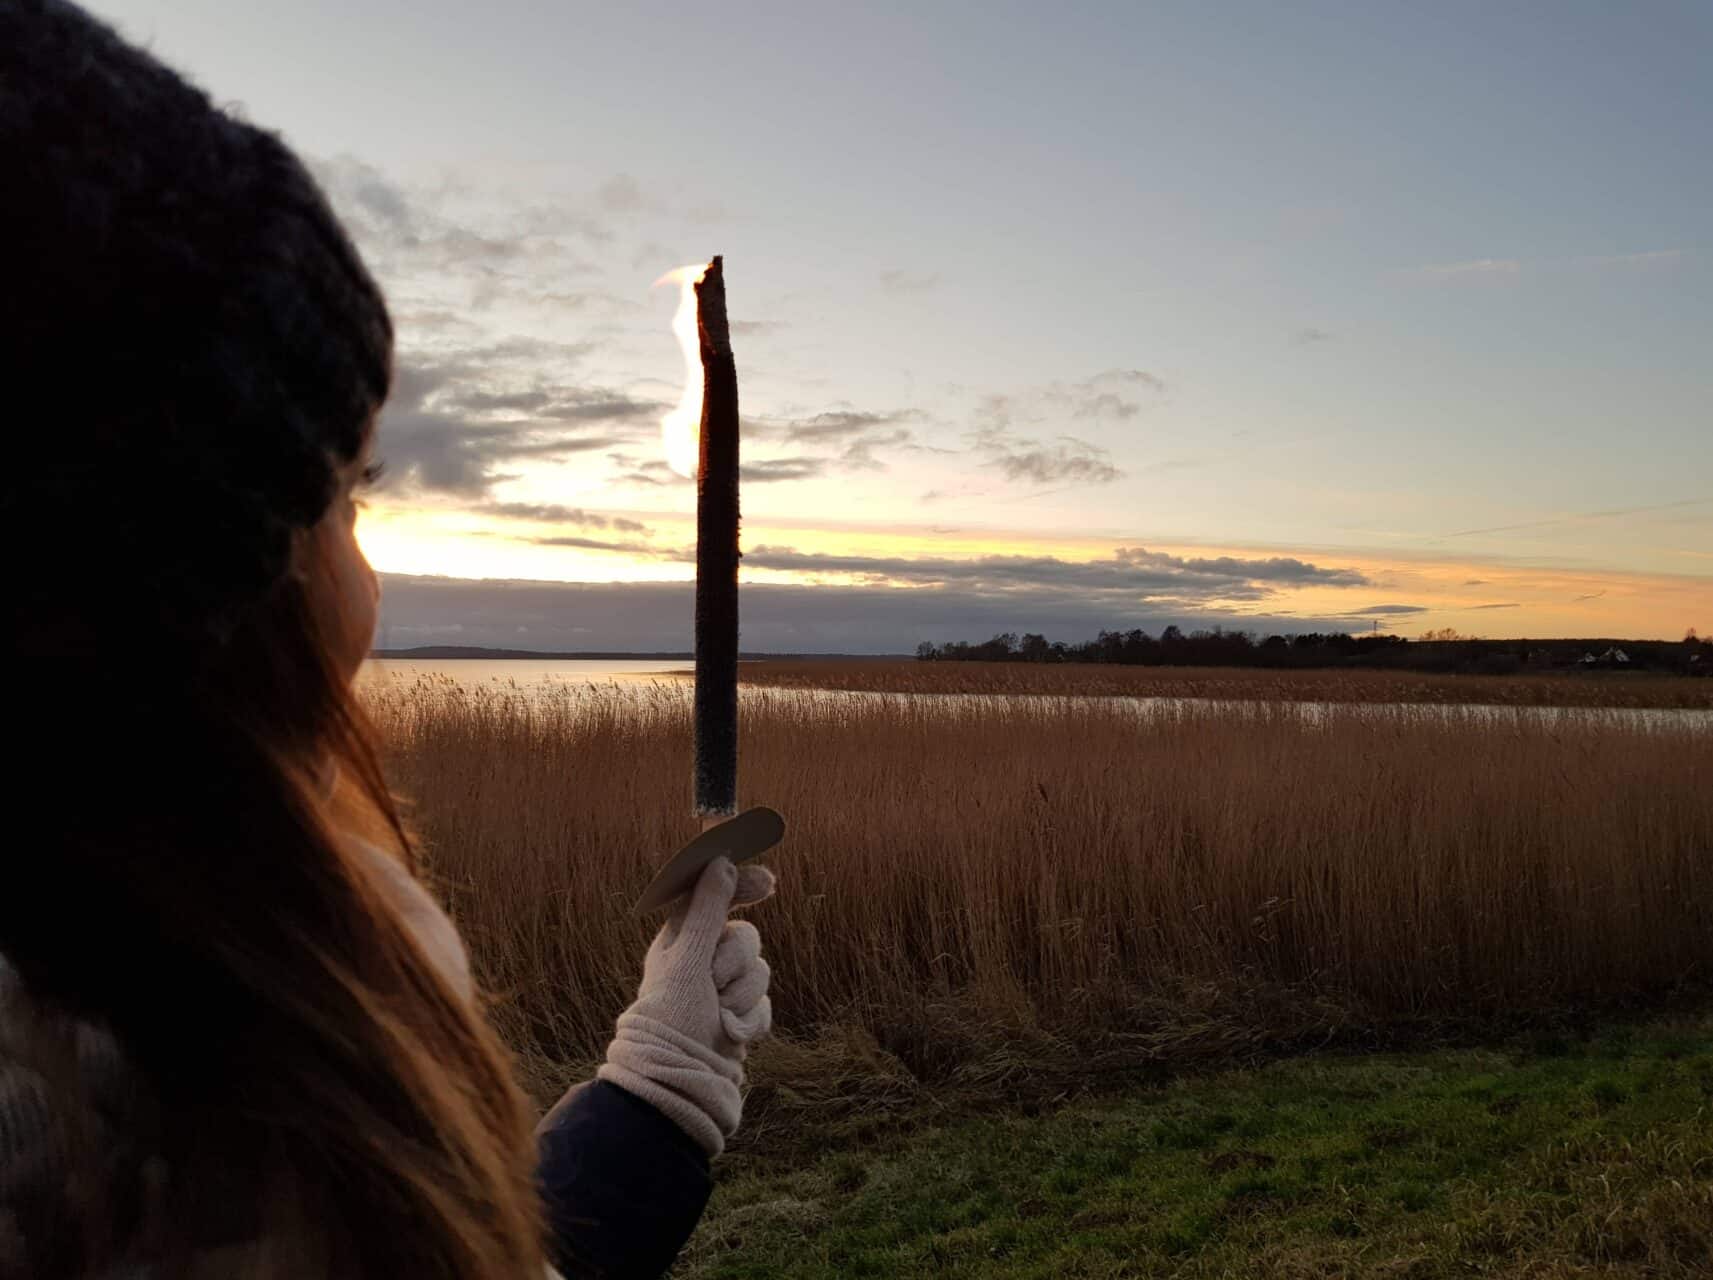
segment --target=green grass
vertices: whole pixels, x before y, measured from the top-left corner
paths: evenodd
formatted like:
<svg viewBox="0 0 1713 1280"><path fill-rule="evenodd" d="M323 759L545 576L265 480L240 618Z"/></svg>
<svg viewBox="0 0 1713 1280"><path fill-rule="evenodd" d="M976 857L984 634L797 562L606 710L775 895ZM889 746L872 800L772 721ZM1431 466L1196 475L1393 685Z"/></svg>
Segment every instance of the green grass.
<svg viewBox="0 0 1713 1280"><path fill-rule="evenodd" d="M1544 1035L1503 1047L1357 1056L1310 1056L1178 1083L1116 1099L1072 1103L1034 1115L996 1113L910 1129L870 1126L861 1146L828 1139L819 1155L769 1157L763 1149L729 1158L709 1214L676 1274L697 1278L919 1276L1070 1277L1192 1277L1713 1276L1713 1015L1618 1028L1582 1041Z"/></svg>

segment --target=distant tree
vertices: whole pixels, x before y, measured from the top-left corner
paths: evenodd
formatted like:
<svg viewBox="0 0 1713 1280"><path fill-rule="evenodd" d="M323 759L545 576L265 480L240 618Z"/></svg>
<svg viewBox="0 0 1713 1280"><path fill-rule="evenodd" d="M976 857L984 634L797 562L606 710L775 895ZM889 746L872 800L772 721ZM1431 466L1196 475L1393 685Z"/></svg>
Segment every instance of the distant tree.
<svg viewBox="0 0 1713 1280"><path fill-rule="evenodd" d="M1585 652L1601 653L1612 646L1612 641L1570 640L1554 641L1482 640L1447 627L1428 631L1418 639L1379 633L1313 632L1260 635L1215 627L1186 633L1174 625L1155 637L1140 628L1100 630L1095 638L1078 642L1050 641L1044 634L1002 632L977 645L966 641L922 642L915 653L919 661L965 661L1257 667L1296 669L1360 667L1430 672L1505 673L1529 668L1546 670L1580 666ZM1633 670L1673 670L1692 675L1713 674L1713 640L1690 628L1682 641L1626 641L1626 665Z"/></svg>
<svg viewBox="0 0 1713 1280"><path fill-rule="evenodd" d="M1016 633L1000 633L984 643L970 647L966 656L971 660L984 661L1007 661L1015 658L1018 645L1018 637Z"/></svg>

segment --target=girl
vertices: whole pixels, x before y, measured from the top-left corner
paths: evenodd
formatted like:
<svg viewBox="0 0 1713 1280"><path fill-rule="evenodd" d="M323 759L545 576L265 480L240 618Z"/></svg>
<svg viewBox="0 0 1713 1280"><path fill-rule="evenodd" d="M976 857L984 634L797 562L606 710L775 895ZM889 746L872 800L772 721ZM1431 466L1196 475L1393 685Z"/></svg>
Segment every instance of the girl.
<svg viewBox="0 0 1713 1280"><path fill-rule="evenodd" d="M727 922L728 910L771 891L768 874L716 862L647 953L639 1000L623 1016L598 1080L567 1095L537 1132L477 997L456 931L415 878L416 862L350 684L371 642L377 586L351 531L391 365L391 326L380 294L304 168L276 137L226 115L171 72L63 0L0 0L0 386L6 399L4 627L14 647L12 819L0 889L0 1277L326 1276L516 1280L545 1273L656 1276L671 1263L709 1195L708 1163L737 1126L745 1047L769 1029L768 971L752 926Z"/></svg>

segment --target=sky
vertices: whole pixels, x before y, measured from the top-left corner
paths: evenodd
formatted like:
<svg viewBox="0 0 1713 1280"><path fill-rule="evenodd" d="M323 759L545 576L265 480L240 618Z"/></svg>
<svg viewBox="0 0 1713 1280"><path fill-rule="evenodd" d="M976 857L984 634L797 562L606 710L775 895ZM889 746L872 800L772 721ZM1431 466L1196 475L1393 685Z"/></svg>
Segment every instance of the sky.
<svg viewBox="0 0 1713 1280"><path fill-rule="evenodd" d="M388 293L398 332L398 378L378 436L388 473L361 520L361 541L386 580L381 643L663 649L688 646L695 488L665 467L659 424L684 382L663 272L723 253L743 402L745 648L866 653L1012 629L1072 640L1131 626L1658 637L1713 631L1713 113L1713 7L1688 3L755 4L102 0L92 8L305 156Z"/></svg>

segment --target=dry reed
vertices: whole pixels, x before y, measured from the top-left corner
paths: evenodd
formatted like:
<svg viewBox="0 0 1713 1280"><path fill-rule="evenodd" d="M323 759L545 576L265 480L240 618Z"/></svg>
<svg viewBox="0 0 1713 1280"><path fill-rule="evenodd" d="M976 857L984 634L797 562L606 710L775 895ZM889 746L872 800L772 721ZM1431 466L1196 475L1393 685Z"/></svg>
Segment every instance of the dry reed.
<svg viewBox="0 0 1713 1280"><path fill-rule="evenodd" d="M1423 1026L1659 995L1713 969L1713 733L1599 711L1552 718L1517 710L1175 706L1146 710L1112 700L894 697L750 690L743 697L741 797L785 812L791 833L772 859L783 880L779 896L756 912L774 969L781 1053L817 1034L867 1046L876 1073L991 1083L1025 1071L1085 1072L1169 1053L1219 1052L1342 1032ZM372 686L370 696L436 869L512 1038L541 1081L596 1054L632 991L652 924L628 909L656 865L690 835L687 685L470 692L446 680Z"/></svg>
<svg viewBox="0 0 1713 1280"><path fill-rule="evenodd" d="M1444 674L1358 669L1271 670L1262 668L1157 667L1086 664L935 662L880 658L872 659L761 659L740 666L741 681L754 687L934 694L1018 694L1198 698L1232 700L1469 705L1713 709L1713 680L1658 674L1603 671L1499 675Z"/></svg>

